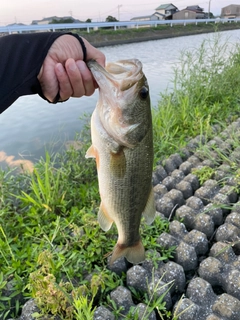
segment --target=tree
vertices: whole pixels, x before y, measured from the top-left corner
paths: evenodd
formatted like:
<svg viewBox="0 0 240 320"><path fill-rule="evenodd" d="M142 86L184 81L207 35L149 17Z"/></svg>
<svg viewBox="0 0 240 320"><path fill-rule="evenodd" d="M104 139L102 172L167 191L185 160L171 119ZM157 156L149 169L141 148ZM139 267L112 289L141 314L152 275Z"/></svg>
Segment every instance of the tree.
<svg viewBox="0 0 240 320"><path fill-rule="evenodd" d="M106 22L118 22L118 21L115 17L111 16L109 16L106 18Z"/></svg>
<svg viewBox="0 0 240 320"><path fill-rule="evenodd" d="M89 23L93 22L91 21L93 20L89 18L84 22Z"/></svg>
<svg viewBox="0 0 240 320"><path fill-rule="evenodd" d="M50 22L48 23L51 24L60 24L69 23L73 23L74 21L74 19L72 18L62 18L60 19L54 19Z"/></svg>

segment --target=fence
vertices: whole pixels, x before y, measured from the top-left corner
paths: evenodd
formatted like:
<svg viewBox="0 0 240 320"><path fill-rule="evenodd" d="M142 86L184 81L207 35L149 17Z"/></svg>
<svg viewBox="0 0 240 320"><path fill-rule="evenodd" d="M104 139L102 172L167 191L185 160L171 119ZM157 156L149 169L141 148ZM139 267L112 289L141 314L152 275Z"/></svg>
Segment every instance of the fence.
<svg viewBox="0 0 240 320"><path fill-rule="evenodd" d="M81 23L58 24L36 25L18 25L4 26L0 27L0 33L9 33L7 34L16 33L20 33L30 31L54 31L59 29L63 30L64 29L87 29L87 32L90 32L91 29L95 30L99 28L107 28L112 27L115 31L119 28L137 28L141 26L153 26L155 27L159 25L170 25L172 26L176 24L180 24L184 25L188 24L211 23L209 22L218 23L223 23L240 22L240 18L230 19L222 19L219 18L215 19L200 19L178 20L150 20L134 21L112 22L103 22Z"/></svg>

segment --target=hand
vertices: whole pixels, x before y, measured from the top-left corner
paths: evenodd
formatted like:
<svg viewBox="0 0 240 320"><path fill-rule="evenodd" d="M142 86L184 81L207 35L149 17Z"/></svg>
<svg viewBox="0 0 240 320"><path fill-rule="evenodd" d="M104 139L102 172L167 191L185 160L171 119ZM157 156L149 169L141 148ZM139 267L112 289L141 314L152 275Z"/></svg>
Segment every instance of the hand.
<svg viewBox="0 0 240 320"><path fill-rule="evenodd" d="M98 87L91 73L83 59L83 54L81 46L78 40L74 36L65 34L56 39L50 48L38 75L38 79L41 85L43 94L48 100L52 102L59 92L60 96L59 101L63 101L71 97L80 97L84 95L88 96L92 95L97 87ZM91 45L86 39L82 38L86 47L87 53L87 60L93 59L103 66L105 65L105 57L103 53Z"/></svg>

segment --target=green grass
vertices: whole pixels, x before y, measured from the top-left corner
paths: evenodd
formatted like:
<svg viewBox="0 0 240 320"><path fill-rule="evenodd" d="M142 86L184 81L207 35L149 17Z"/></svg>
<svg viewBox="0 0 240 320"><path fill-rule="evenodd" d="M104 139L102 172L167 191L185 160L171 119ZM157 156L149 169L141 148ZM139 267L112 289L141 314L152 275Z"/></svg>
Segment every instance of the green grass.
<svg viewBox="0 0 240 320"><path fill-rule="evenodd" d="M173 81L173 92L163 93L157 107L153 111L154 144L155 150L155 161L161 159L177 151L186 144L189 138L204 134L206 137L210 137L212 133L211 126L217 123L224 125L229 120L239 115L240 107L240 46L230 49L230 43L226 42L222 43L220 37L217 32L211 39L202 43L200 49L197 49L193 52L184 52L180 59L180 67L175 68L175 73Z"/></svg>
<svg viewBox="0 0 240 320"><path fill-rule="evenodd" d="M87 39L91 43L93 44L105 42L113 40L127 40L137 38L135 37L142 38L152 36L177 36L192 33L192 34L199 33L220 31L227 30L240 29L240 23L233 23L223 23L218 24L212 23L198 23L197 25L192 23L186 23L186 25L173 25L171 28L171 25L159 25L150 27L128 28L122 28L114 30L113 28L100 28L97 30L90 29L89 34L85 29L80 29L71 30L72 32L76 32Z"/></svg>
<svg viewBox="0 0 240 320"><path fill-rule="evenodd" d="M50 313L64 319L91 319L95 308L99 305L107 305L110 301L109 293L118 286L126 283L125 274L119 276L106 269L107 258L117 240L117 231L114 226L107 234L101 230L97 222L96 215L100 201L99 197L95 163L85 159L85 153L90 143L89 129L85 129L77 139L84 143L81 150L71 149L63 153L52 155L46 152L46 156L37 163L32 174L23 173L15 174L14 170L0 172L0 319L19 316L22 306L27 299L34 297L45 314ZM198 52L186 53L181 56L181 65L175 70L174 91L163 93L158 106L153 111L155 162L168 156L186 144L190 138L203 133L207 138L212 136L211 125L218 123L222 126L239 115L240 79L240 48L234 48L227 59L228 43L223 44L216 35L210 43L204 42ZM153 254L151 258L156 266L159 261L171 258L175 248L164 251L158 247L156 240L161 232L169 232L169 223L157 217L151 226L141 225L141 233L145 249L157 249L161 254L160 258ZM134 299L136 303L145 302L148 307L147 314L152 310L158 310L161 317L170 319L171 313L166 309L161 297L157 297L135 293ZM198 173L203 182L214 173L210 170ZM132 311L125 319L138 318ZM120 315L121 311L113 306L114 314ZM239 180L239 171L235 178ZM91 278L85 278L91 273Z"/></svg>
<svg viewBox="0 0 240 320"><path fill-rule="evenodd" d="M123 284L124 276L120 277L106 269L107 257L112 250L117 240L117 231L115 225L108 233L101 231L96 218L97 211L100 202L95 165L94 161L85 160L85 154L89 144L89 134L88 130L79 139L86 142L81 150L71 149L62 154L50 155L46 151L46 157L37 163L32 174L14 174L14 171L0 171L0 178L0 294L0 318L17 317L25 300L33 296L44 314L58 315L63 319L89 319L97 305L106 301L111 290ZM147 227L142 227L145 248L150 249L155 247L158 234L162 231L167 231L169 223L157 218L154 225ZM165 260L171 254L172 248L161 257ZM85 278L90 274L94 275L89 283ZM9 292L7 288L12 288Z"/></svg>

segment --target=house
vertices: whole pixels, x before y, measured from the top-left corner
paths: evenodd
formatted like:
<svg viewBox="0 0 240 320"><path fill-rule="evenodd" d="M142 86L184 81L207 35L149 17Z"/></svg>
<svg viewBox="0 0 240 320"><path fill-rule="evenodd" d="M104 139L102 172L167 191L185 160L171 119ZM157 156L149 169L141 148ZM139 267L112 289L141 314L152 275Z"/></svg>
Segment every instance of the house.
<svg viewBox="0 0 240 320"><path fill-rule="evenodd" d="M18 27L25 26L27 25L22 23L18 23L14 22L16 23L8 24L7 27ZM25 33L25 32L29 33L29 31L20 31L22 32L18 31L11 31L12 34L17 33Z"/></svg>
<svg viewBox="0 0 240 320"><path fill-rule="evenodd" d="M13 23L11 24L6 25L8 26L24 26L27 24L19 23Z"/></svg>
<svg viewBox="0 0 240 320"><path fill-rule="evenodd" d="M206 17L206 13L205 13L203 8L202 8L197 5L193 5L195 6L187 6L186 8L175 13L173 15L172 19L175 20L196 19L205 19Z"/></svg>
<svg viewBox="0 0 240 320"><path fill-rule="evenodd" d="M156 12L150 16L150 20L165 20L165 15L158 12Z"/></svg>
<svg viewBox="0 0 240 320"><path fill-rule="evenodd" d="M77 19L75 19L71 16L66 16L62 17L52 16L53 17L48 17L41 20L34 20L32 21L32 25L36 25L34 24L40 25L44 25L53 23L55 21L65 20L69 22L66 23L79 23L83 22Z"/></svg>
<svg viewBox="0 0 240 320"><path fill-rule="evenodd" d="M140 16L134 17L129 20L133 21L149 21L151 16L149 15L145 15L147 16Z"/></svg>
<svg viewBox="0 0 240 320"><path fill-rule="evenodd" d="M221 11L221 18L227 18L231 19L236 18L240 18L240 5L239 5L232 4L222 8Z"/></svg>
<svg viewBox="0 0 240 320"><path fill-rule="evenodd" d="M169 4L163 4L158 7L155 9L156 11L157 12L164 15L165 16L165 20L171 19L173 14L177 12L178 10L178 8L171 3L167 3Z"/></svg>
<svg viewBox="0 0 240 320"><path fill-rule="evenodd" d="M172 4L170 3L171 4L167 4L161 5L155 9L155 11L152 15L135 17L130 20L133 21L141 21L154 20L152 21L159 20L167 20L172 18L172 15L173 13L178 11L178 8Z"/></svg>
<svg viewBox="0 0 240 320"><path fill-rule="evenodd" d="M152 20L150 21L160 20L164 20L165 18L165 16L157 12L156 12L151 15L144 16L140 16L132 18L131 17L131 21L147 21Z"/></svg>

